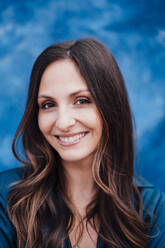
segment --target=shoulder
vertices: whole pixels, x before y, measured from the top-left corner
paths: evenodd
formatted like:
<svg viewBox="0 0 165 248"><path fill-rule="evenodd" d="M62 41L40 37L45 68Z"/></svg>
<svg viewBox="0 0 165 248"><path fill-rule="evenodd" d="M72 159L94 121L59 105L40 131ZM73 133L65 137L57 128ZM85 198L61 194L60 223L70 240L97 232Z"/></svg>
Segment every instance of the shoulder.
<svg viewBox="0 0 165 248"><path fill-rule="evenodd" d="M152 248L158 248L165 247L165 194L158 189L153 185L144 179L140 177L135 179L135 181L137 185L141 192L141 194L143 205L143 217L148 226L148 232L150 239L150 243L149 247Z"/></svg>
<svg viewBox="0 0 165 248"><path fill-rule="evenodd" d="M157 209L161 207L165 207L165 194L158 189L153 185L143 178L141 177L137 177L135 180L136 185L137 185L141 192L141 196L142 198L144 211L147 210L147 212L153 213ZM165 211L165 208L164 209Z"/></svg>
<svg viewBox="0 0 165 248"><path fill-rule="evenodd" d="M15 179L18 180L22 179L24 172L24 167L18 167L16 168L15 168L7 170L0 172L0 184L1 186L1 182L5 182L6 180L12 183L14 178L15 181Z"/></svg>
<svg viewBox="0 0 165 248"><path fill-rule="evenodd" d="M11 169L1 172L0 173L0 195L4 198L6 198L8 193L11 188L11 184L18 181L22 179L24 174L24 167L20 167Z"/></svg>
<svg viewBox="0 0 165 248"><path fill-rule="evenodd" d="M16 235L15 230L11 222L10 221L7 210L8 198L8 194L12 186L11 185L11 184L20 180L23 178L24 171L23 167L19 167L21 168L16 168L8 170L5 171L0 173L0 247L10 248L12 247L13 248L17 247L16 242Z"/></svg>

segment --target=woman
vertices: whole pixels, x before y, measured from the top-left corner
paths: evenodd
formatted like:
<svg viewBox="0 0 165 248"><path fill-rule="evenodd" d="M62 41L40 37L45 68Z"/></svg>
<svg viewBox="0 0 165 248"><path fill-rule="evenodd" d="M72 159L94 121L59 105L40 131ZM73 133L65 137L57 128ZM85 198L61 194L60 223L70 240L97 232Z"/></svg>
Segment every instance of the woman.
<svg viewBox="0 0 165 248"><path fill-rule="evenodd" d="M1 192L1 220L0 243L2 247L35 248L42 247L47 248L74 247L87 248L103 247L124 248L165 247L164 233L165 229L163 223L165 204L164 196L142 179L134 179L133 174L134 154L132 118L127 94L121 73L112 55L101 43L92 39L84 39L76 41L60 43L50 46L40 54L34 64L30 80L29 91L25 112L13 142L13 152L17 159L24 165L22 168L10 170L1 174L1 182L3 186ZM21 157L16 148L17 142L21 137L25 158Z"/></svg>

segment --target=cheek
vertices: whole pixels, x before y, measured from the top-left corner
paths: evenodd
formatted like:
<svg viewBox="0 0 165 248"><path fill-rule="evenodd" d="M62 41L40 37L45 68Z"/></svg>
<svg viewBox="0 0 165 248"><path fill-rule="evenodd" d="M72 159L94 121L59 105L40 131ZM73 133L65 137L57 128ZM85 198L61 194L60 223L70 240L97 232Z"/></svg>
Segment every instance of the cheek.
<svg viewBox="0 0 165 248"><path fill-rule="evenodd" d="M95 109L91 109L91 110L87 112L81 113L81 117L80 117L82 121L86 126L92 130L96 131L98 132L98 136L100 136L100 133L102 133L103 122L99 112Z"/></svg>
<svg viewBox="0 0 165 248"><path fill-rule="evenodd" d="M54 123L54 121L52 117L50 116L52 115L47 115L40 113L38 115L38 124L40 129L42 133L48 133L51 129Z"/></svg>
<svg viewBox="0 0 165 248"><path fill-rule="evenodd" d="M100 113L98 113L98 111L94 113L93 116L93 123L92 121L93 127L94 128L97 138L98 139L100 140L102 135L103 125L103 123Z"/></svg>
<svg viewBox="0 0 165 248"><path fill-rule="evenodd" d="M96 132L97 140L100 141L102 136L103 128L103 123L101 119L99 118L100 119L96 119L96 125L95 123L96 126L96 130L95 128Z"/></svg>

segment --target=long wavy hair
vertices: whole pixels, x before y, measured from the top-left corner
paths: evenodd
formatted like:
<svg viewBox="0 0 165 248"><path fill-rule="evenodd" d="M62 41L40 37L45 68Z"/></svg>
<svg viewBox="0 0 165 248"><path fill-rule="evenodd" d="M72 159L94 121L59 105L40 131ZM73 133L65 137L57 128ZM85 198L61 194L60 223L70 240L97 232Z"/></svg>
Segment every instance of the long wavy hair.
<svg viewBox="0 0 165 248"><path fill-rule="evenodd" d="M27 102L24 114L13 141L12 149L15 156L24 166L24 176L10 191L8 206L9 216L16 230L18 247L33 248L59 248L64 247L64 243L67 237L74 225L76 211L66 192L65 174L58 154L49 144L40 131L38 124L38 112L37 97L41 78L48 65L55 61L69 59L75 63L84 79L91 94L102 117L103 123L103 131L101 143L96 153L92 166L93 179L98 190L95 198L91 200L86 209L86 226L91 225L95 230L103 241L106 247L117 248L142 248L147 247L147 243L146 226L142 218L142 201L137 186L133 183L134 149L133 130L132 117L127 93L122 75L116 62L112 55L104 45L93 39L88 38L75 41L61 43L50 46L39 55L34 64L31 74ZM17 144L21 140L24 153L24 159L19 151ZM99 217L100 229L96 229L95 216ZM81 229L77 243L81 238L84 229Z"/></svg>

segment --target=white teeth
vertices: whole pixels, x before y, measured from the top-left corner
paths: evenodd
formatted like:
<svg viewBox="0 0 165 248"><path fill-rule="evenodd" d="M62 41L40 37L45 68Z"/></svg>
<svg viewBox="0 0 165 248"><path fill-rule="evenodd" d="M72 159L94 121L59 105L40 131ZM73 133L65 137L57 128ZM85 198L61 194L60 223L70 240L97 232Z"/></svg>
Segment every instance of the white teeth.
<svg viewBox="0 0 165 248"><path fill-rule="evenodd" d="M70 137L65 137L67 138L61 137L59 136L60 141L64 142L65 143L71 143L76 141L80 139L85 136L85 133L81 133L81 134Z"/></svg>

